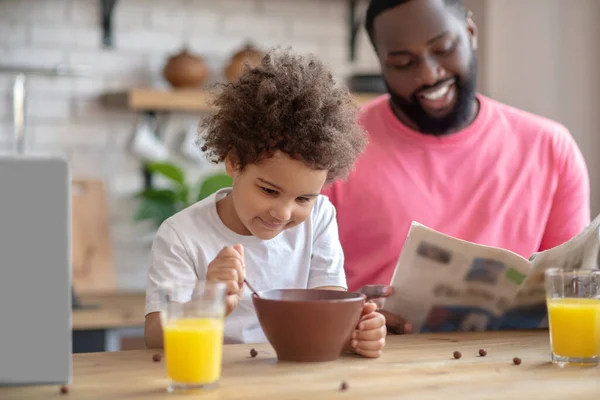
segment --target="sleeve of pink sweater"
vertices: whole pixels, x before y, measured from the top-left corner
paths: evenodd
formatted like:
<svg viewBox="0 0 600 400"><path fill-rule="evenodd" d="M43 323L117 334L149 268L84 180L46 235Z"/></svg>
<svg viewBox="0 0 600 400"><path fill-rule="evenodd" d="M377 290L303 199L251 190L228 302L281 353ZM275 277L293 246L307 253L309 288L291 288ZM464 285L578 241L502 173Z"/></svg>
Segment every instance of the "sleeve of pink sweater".
<svg viewBox="0 0 600 400"><path fill-rule="evenodd" d="M587 167L579 148L566 128L558 125L554 141L555 160L557 167L557 183L553 198L551 209L540 246L540 251L549 249L567 241L584 229L590 222L590 185Z"/></svg>

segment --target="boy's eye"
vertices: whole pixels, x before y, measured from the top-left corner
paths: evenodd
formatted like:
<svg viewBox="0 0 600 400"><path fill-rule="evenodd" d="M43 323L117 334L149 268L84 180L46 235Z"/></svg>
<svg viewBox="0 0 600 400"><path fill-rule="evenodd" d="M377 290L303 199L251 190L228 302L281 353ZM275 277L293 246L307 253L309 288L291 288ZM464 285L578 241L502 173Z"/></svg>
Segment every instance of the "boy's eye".
<svg viewBox="0 0 600 400"><path fill-rule="evenodd" d="M261 188L266 194L273 195L277 193L277 191L265 187L261 187Z"/></svg>
<svg viewBox="0 0 600 400"><path fill-rule="evenodd" d="M298 196L297 201L301 203L309 202L310 200L309 198L305 197L299 197Z"/></svg>

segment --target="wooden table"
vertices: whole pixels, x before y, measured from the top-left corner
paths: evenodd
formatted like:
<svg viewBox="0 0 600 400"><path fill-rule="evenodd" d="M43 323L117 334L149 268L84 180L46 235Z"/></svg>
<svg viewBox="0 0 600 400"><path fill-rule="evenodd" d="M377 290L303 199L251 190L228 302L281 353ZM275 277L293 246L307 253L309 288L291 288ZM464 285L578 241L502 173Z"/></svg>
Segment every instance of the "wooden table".
<svg viewBox="0 0 600 400"><path fill-rule="evenodd" d="M80 399L170 399L177 398L266 400L273 399L481 399L542 399L579 400L600 398L600 367L587 368L571 367L560 368L550 362L548 335L546 331L440 334L389 336L385 353L380 359L366 359L355 356L345 356L334 362L301 364L277 362L274 352L268 344L254 345L226 345L224 352L223 375L218 389L200 394L180 396L166 393L165 363L152 361L153 350L138 350L107 353L79 354L73 356L74 377L67 396L60 395L58 386L0 389L0 398L31 399L75 398ZM253 346L260 352L256 358L251 358L248 353ZM487 349L487 356L481 358L477 353L480 348ZM462 359L453 359L454 350L462 351ZM513 365L513 357L521 357L522 365ZM347 381L347 391L340 391L341 381Z"/></svg>
<svg viewBox="0 0 600 400"><path fill-rule="evenodd" d="M121 340L125 337L143 337L143 330L145 315L145 294L141 292L111 292L98 294L81 294L79 299L84 308L72 311L73 349L74 353L108 351L118 351L121 347Z"/></svg>

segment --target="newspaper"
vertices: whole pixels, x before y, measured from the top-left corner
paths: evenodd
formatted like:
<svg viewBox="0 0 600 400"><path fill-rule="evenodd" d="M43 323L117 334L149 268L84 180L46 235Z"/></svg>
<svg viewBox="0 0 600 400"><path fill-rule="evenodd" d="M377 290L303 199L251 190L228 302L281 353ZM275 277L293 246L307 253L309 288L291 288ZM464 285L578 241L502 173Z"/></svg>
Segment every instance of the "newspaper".
<svg viewBox="0 0 600 400"><path fill-rule="evenodd" d="M568 269L598 269L600 214L580 233L567 242L546 251L535 253L528 259L504 249L476 244L449 236L416 222L412 223L396 267L391 284L395 292L383 302L383 310L402 316L411 323L415 332L474 331L547 327L544 278L544 270L554 267Z"/></svg>

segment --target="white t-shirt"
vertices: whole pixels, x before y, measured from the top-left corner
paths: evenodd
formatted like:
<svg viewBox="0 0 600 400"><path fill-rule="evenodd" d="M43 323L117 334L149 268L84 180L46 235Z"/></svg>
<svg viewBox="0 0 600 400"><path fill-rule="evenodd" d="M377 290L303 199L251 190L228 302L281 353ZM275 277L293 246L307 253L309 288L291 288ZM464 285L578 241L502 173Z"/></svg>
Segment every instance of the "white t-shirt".
<svg viewBox="0 0 600 400"><path fill-rule="evenodd" d="M146 314L159 311L161 307L158 288L161 283L170 280L190 282L205 280L208 265L225 246L243 244L247 279L257 291L272 289L297 288L313 288L323 286L338 286L346 288L346 281L343 268L344 258L338 235L335 209L326 196L318 196L310 216L303 223L284 231L271 240L262 240L256 237L236 234L224 225L217 213L216 203L230 192L228 187L168 218L159 228L152 247L152 258L147 278L146 299ZM259 324L252 302L250 289L245 287L242 300L235 310L225 318L225 343L252 343L265 342L266 338Z"/></svg>

